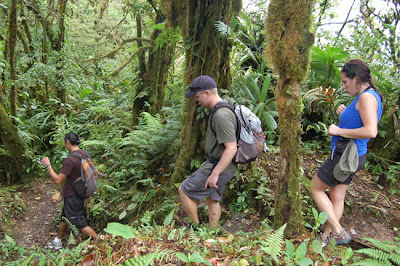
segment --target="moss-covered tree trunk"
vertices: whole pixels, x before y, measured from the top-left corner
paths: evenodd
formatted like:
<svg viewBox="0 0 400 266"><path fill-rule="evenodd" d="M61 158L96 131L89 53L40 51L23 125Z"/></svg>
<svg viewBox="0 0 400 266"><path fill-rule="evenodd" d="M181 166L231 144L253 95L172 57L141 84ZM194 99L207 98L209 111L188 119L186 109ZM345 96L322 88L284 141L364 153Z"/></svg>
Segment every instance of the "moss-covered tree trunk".
<svg viewBox="0 0 400 266"><path fill-rule="evenodd" d="M0 104L0 142L3 146L0 149L0 172L5 171L8 180L1 180L2 182L7 181L7 183L15 183L22 179L26 173L26 168L30 161L27 156L25 147L18 135L17 130L13 124L10 118L4 109L2 104Z"/></svg>
<svg viewBox="0 0 400 266"><path fill-rule="evenodd" d="M301 95L301 81L305 78L308 68L311 48L314 40L314 35L310 33L312 22L312 12L313 0L271 0L268 9L268 15L266 21L266 35L268 44L267 57L272 63L275 72L279 74L279 79L275 93L279 114L280 142L280 180L276 191L274 225L276 229L286 223L286 236L293 236L303 229L302 223L301 198L300 186L302 177L300 148L301 122L303 106Z"/></svg>
<svg viewBox="0 0 400 266"><path fill-rule="evenodd" d="M56 44L54 48L57 52L61 52L63 48L65 36L65 19L64 17L66 12L67 2L69 0L59 0L58 5L58 16L59 14L58 21L59 33ZM60 100L61 103L65 103L67 102L66 91L65 87L63 86L64 82L63 69L63 65L61 61L60 63L59 61L57 68L57 85L56 90L57 96ZM64 105L62 104L57 108L60 113L64 113ZM60 59L60 61L64 60Z"/></svg>
<svg viewBox="0 0 400 266"><path fill-rule="evenodd" d="M143 63L139 60L142 80L142 86L138 88L133 106L132 119L132 124L135 125L138 123L138 117L142 111L146 111L153 115L159 113L163 105L165 88L170 67L174 57L176 43L179 37L178 26L182 26L181 22L186 15L187 11L187 3L184 1L169 1L163 0L159 2L161 8L155 9L156 13L155 23L158 24L164 22L165 28L162 30L155 29L152 33L151 38L153 40L161 39L157 42L163 45L157 45L154 50L149 51L147 62L144 69ZM137 19L138 33L139 29L140 21ZM139 42L137 47L140 47ZM147 101L148 106L145 105Z"/></svg>
<svg viewBox="0 0 400 266"><path fill-rule="evenodd" d="M187 45L189 48L186 53L186 74L184 80L185 86L191 83L194 78L200 75L208 75L214 78L219 88L229 89L231 80L229 66L229 42L219 37L214 26L215 22L222 21L229 26L233 15L241 9L241 1L231 0L212 1L204 0L190 0L188 8L188 28L184 30L184 39L188 41ZM183 125L180 136L180 151L177 158L171 182L176 183L182 181L187 173L188 167L195 154L204 155L204 148L200 146L201 133L204 132L202 120L197 120L195 99L186 99L183 109Z"/></svg>
<svg viewBox="0 0 400 266"><path fill-rule="evenodd" d="M7 46L8 56L10 68L10 75L11 83L9 97L10 107L11 111L11 115L15 117L17 116L17 92L15 83L17 78L16 65L16 56L15 51L17 40L17 0L10 0L9 9L8 19L7 40Z"/></svg>

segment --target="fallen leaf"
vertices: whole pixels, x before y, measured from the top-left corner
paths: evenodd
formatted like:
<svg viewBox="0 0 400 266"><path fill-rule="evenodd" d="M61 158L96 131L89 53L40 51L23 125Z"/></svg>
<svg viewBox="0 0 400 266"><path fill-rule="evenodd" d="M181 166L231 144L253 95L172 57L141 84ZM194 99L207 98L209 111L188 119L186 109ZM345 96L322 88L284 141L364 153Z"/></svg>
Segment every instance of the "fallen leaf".
<svg viewBox="0 0 400 266"><path fill-rule="evenodd" d="M136 244L133 248L135 256L138 257L140 257L140 252Z"/></svg>
<svg viewBox="0 0 400 266"><path fill-rule="evenodd" d="M203 244L208 247L210 247L217 241L214 239L208 239L204 241Z"/></svg>
<svg viewBox="0 0 400 266"><path fill-rule="evenodd" d="M209 260L213 265L218 266L219 264L217 259L213 258L214 259L209 259Z"/></svg>
<svg viewBox="0 0 400 266"><path fill-rule="evenodd" d="M42 198L40 197L36 197L35 200L40 200Z"/></svg>
<svg viewBox="0 0 400 266"><path fill-rule="evenodd" d="M230 234L226 237L219 237L218 240L220 243L231 243L234 238L234 235L232 234Z"/></svg>
<svg viewBox="0 0 400 266"><path fill-rule="evenodd" d="M83 259L82 264L82 266L87 266L94 265L95 263L96 254L94 253L92 253L88 255Z"/></svg>
<svg viewBox="0 0 400 266"><path fill-rule="evenodd" d="M60 192L57 192L52 195L52 200L55 201L60 201L61 197L61 196Z"/></svg>

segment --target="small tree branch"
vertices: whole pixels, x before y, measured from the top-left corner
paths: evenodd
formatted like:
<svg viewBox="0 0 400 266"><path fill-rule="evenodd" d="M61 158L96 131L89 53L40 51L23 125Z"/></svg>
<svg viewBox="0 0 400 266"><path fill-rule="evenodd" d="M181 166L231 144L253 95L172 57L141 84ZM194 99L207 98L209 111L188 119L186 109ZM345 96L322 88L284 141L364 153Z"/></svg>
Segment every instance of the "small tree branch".
<svg viewBox="0 0 400 266"><path fill-rule="evenodd" d="M351 12L355 2L355 0L353 0L353 2L349 10L344 23L343 24L341 28L338 32L337 36L335 40L335 42L333 46L335 46L338 39L341 34L341 33L343 30L348 21L349 16Z"/></svg>
<svg viewBox="0 0 400 266"><path fill-rule="evenodd" d="M135 38L137 37L133 37L122 41L120 45L116 48L105 55L103 55L93 58L83 61L81 62L84 63L85 63L93 61L97 61L104 58L110 58L116 54L119 50L123 48L123 47L126 43L136 41L140 41L154 43L154 40ZM151 46L152 48L152 45Z"/></svg>
<svg viewBox="0 0 400 266"><path fill-rule="evenodd" d="M117 69L113 71L113 72L106 76L101 78L102 79L108 79L106 78L117 76L121 70L123 70L133 59L136 56L145 50L150 49L154 47L153 45L147 45L149 46L144 46L135 51L127 61L121 66Z"/></svg>

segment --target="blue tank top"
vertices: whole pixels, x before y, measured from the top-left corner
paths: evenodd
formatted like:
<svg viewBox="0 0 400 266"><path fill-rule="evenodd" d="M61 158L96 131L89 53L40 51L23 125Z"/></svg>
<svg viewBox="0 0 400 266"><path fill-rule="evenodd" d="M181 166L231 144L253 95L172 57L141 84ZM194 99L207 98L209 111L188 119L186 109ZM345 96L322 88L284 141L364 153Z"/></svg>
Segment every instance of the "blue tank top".
<svg viewBox="0 0 400 266"><path fill-rule="evenodd" d="M381 98L377 91L371 89L367 89L355 98L349 106L343 111L339 117L339 122L338 127L348 129L353 129L363 127L363 124L359 112L356 108L357 101L362 93L370 93L375 96L378 104L377 113L378 123L382 115L382 103ZM355 144L356 142L359 157L360 157L367 153L367 144L370 139L354 139ZM332 140L331 149L335 147L336 142L341 136L332 136Z"/></svg>

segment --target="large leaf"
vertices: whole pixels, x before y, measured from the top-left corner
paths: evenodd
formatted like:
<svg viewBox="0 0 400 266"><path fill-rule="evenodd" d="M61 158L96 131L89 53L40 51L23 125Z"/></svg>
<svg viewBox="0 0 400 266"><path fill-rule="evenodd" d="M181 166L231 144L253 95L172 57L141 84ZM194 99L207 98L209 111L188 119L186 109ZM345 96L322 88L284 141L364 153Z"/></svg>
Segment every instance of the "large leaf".
<svg viewBox="0 0 400 266"><path fill-rule="evenodd" d="M114 222L112 223L108 223L106 228L103 230L106 232L114 235L121 236L127 239L130 239L135 237L135 230L131 227L127 225L125 225L118 223Z"/></svg>

